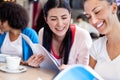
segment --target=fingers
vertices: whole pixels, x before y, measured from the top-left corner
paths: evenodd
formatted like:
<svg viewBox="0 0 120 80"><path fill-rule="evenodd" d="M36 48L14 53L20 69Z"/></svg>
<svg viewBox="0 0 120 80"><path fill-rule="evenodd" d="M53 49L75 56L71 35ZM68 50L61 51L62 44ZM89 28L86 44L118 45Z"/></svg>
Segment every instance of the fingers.
<svg viewBox="0 0 120 80"><path fill-rule="evenodd" d="M44 56L42 54L36 55L38 54L35 54L33 55L29 58L27 62L29 66L35 67L39 67L39 64L44 60Z"/></svg>
<svg viewBox="0 0 120 80"><path fill-rule="evenodd" d="M44 57L40 55L40 56L35 57L29 64L30 65L34 67L40 66L39 65L44 59Z"/></svg>
<svg viewBox="0 0 120 80"><path fill-rule="evenodd" d="M59 70L62 70L70 66L71 65L67 65L63 64L59 67Z"/></svg>
<svg viewBox="0 0 120 80"><path fill-rule="evenodd" d="M20 63L22 65L28 66L28 63L23 61L22 59Z"/></svg>

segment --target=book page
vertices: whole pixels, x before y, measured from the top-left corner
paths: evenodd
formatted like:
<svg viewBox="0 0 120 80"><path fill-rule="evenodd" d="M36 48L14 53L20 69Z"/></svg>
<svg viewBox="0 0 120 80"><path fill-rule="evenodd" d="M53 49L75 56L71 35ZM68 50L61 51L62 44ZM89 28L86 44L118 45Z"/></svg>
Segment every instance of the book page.
<svg viewBox="0 0 120 80"><path fill-rule="evenodd" d="M34 53L35 54L43 54L45 57L43 62L41 64L40 62L40 67L50 69L58 70L58 68L60 65L56 59L54 58L52 54L47 51L44 47L39 44L34 44L34 47L36 47Z"/></svg>
<svg viewBox="0 0 120 80"><path fill-rule="evenodd" d="M43 54L45 57L42 63L40 63L40 67L50 69L54 69L59 71L58 67L60 66L59 62L55 59L53 55L46 50L42 45L38 44L36 44L32 43L32 42L29 38L29 37L23 34L21 34L24 39L25 39L32 49L33 53L36 54Z"/></svg>

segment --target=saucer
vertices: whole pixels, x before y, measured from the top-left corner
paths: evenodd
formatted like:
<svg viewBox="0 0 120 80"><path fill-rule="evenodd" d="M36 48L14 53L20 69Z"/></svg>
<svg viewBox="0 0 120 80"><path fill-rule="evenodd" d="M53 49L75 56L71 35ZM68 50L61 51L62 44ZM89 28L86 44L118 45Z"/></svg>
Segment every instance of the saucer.
<svg viewBox="0 0 120 80"><path fill-rule="evenodd" d="M12 70L8 69L6 65L2 66L0 66L0 70L4 72L11 73L19 73L27 71L27 68L23 66L20 65L18 69L14 70Z"/></svg>

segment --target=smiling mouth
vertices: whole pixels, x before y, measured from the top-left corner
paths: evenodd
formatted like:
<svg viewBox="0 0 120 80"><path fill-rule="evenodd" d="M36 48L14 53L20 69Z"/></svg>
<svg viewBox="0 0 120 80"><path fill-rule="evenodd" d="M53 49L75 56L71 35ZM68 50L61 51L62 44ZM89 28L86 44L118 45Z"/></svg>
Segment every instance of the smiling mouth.
<svg viewBox="0 0 120 80"><path fill-rule="evenodd" d="M56 28L57 31L63 31L65 29L63 28Z"/></svg>
<svg viewBox="0 0 120 80"><path fill-rule="evenodd" d="M102 22L98 24L97 27L98 28L102 27L104 23L105 22Z"/></svg>

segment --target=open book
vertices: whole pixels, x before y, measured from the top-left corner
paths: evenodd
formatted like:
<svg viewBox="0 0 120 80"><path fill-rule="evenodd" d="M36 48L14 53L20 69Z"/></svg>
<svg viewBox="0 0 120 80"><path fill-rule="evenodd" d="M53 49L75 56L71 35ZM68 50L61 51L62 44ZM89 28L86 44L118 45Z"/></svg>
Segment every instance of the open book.
<svg viewBox="0 0 120 80"><path fill-rule="evenodd" d="M59 71L58 67L60 66L59 62L55 59L53 55L46 50L42 45L38 44L31 43L33 42L28 38L30 37L25 36L27 35L21 34L24 39L25 39L32 49L33 53L36 54L43 54L45 57L43 62L41 64L40 62L40 67L49 69L53 69Z"/></svg>
<svg viewBox="0 0 120 80"><path fill-rule="evenodd" d="M83 65L82 65L77 64L73 65L65 69L58 74L53 80L104 80L101 76L94 71L91 67Z"/></svg>
<svg viewBox="0 0 120 80"><path fill-rule="evenodd" d="M60 65L58 62L51 53L48 52L44 47L39 44L34 44L34 47L36 47L34 51L34 54L43 54L45 57L43 62L41 64L40 62L40 67L50 69L58 70L58 68Z"/></svg>

